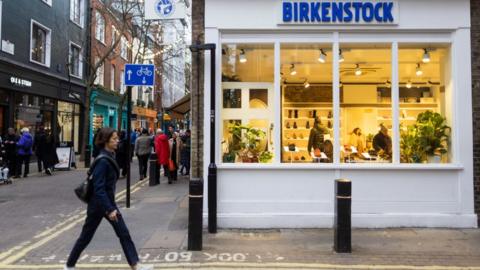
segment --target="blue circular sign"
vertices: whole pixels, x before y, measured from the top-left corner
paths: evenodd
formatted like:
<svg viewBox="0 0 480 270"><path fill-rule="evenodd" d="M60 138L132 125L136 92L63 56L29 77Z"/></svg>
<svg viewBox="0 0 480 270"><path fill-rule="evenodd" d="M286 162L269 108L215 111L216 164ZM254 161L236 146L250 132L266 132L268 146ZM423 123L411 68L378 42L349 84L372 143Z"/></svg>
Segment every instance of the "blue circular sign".
<svg viewBox="0 0 480 270"><path fill-rule="evenodd" d="M175 4L173 1L175 0L157 0L155 4L155 10L157 14L161 17L166 18L170 17L174 12L175 8Z"/></svg>

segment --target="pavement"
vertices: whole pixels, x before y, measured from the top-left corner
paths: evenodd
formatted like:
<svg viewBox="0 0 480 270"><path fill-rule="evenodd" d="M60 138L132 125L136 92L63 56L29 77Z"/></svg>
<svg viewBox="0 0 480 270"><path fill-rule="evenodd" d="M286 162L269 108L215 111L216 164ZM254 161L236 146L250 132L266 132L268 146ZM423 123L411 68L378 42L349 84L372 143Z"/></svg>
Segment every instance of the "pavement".
<svg viewBox="0 0 480 270"><path fill-rule="evenodd" d="M132 207L125 209L125 180L118 180L117 199L143 263L155 265L155 269L420 269L424 270L431 269L480 269L480 230L419 229L415 228L374 230L353 230L352 237L352 254L337 254L332 251L333 231L329 229L219 230L217 234L204 233L202 251L192 252L187 250L188 201L188 177L180 177L178 182L168 186L163 176L161 184L153 187L148 186L148 179L138 181L138 168L135 161L132 167ZM61 171L50 177L42 174L32 174L29 178L17 180L11 185L0 185L0 269L61 269L67 258L68 254L80 232L85 216L85 206L73 194L73 188L85 178L86 169ZM121 247L110 225L103 221L93 240L81 257L77 269L128 269Z"/></svg>

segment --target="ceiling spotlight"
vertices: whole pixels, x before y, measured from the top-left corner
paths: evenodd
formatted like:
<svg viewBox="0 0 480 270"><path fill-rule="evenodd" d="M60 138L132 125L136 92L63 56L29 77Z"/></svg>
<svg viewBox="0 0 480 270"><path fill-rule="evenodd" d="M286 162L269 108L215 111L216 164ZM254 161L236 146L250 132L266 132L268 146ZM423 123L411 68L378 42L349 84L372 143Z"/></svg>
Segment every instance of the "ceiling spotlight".
<svg viewBox="0 0 480 270"><path fill-rule="evenodd" d="M431 60L429 52L425 47L424 52L424 54L422 59L423 63L429 63Z"/></svg>
<svg viewBox="0 0 480 270"><path fill-rule="evenodd" d="M416 69L416 75L418 76L422 76L423 74L423 70L422 70L420 65L418 62Z"/></svg>
<svg viewBox="0 0 480 270"><path fill-rule="evenodd" d="M240 63L246 63L247 61L247 59L244 49L242 49L240 55L239 54L239 59Z"/></svg>
<svg viewBox="0 0 480 270"><path fill-rule="evenodd" d="M341 63L345 61L341 48L339 51L339 63Z"/></svg>
<svg viewBox="0 0 480 270"><path fill-rule="evenodd" d="M309 88L310 86L310 84L307 79L306 79L304 83L304 88Z"/></svg>
<svg viewBox="0 0 480 270"><path fill-rule="evenodd" d="M296 68L295 70L295 66L296 65L292 64L290 70L290 74L291 76L295 76L297 73Z"/></svg>
<svg viewBox="0 0 480 270"><path fill-rule="evenodd" d="M324 51L322 50L324 49L320 49L320 54L318 60L320 63L325 63L326 61L326 55Z"/></svg>
<svg viewBox="0 0 480 270"><path fill-rule="evenodd" d="M362 71L360 67L359 68L359 64L356 64L355 73L356 76L361 76L363 72Z"/></svg>
<svg viewBox="0 0 480 270"><path fill-rule="evenodd" d="M409 80L406 85L406 86L408 89L412 88L412 84L411 80Z"/></svg>

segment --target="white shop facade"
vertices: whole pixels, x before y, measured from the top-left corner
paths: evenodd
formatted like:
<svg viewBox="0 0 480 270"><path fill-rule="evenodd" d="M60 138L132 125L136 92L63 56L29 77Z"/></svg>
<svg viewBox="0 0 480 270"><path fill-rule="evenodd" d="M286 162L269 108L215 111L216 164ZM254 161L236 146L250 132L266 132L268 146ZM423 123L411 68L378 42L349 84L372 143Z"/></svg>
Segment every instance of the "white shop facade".
<svg viewBox="0 0 480 270"><path fill-rule="evenodd" d="M333 226L334 206L334 180L346 178L352 181L352 226L369 228L386 227L439 227L468 228L477 227L477 217L474 212L470 32L470 8L468 0L334 1L257 0L253 1L205 0L205 42L216 44L216 62L211 64L209 51L205 55L205 134L204 139L205 218L208 212L208 169L210 157L210 109L211 65L215 65L215 150L215 162L217 166L217 219L219 228L328 228Z"/></svg>

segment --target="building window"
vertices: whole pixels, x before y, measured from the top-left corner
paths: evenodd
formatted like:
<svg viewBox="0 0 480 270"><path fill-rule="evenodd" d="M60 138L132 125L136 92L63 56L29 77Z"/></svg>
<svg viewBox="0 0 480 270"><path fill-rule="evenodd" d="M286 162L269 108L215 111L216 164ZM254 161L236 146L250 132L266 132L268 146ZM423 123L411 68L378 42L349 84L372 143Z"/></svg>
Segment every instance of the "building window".
<svg viewBox="0 0 480 270"><path fill-rule="evenodd" d="M118 37L116 27L114 26L112 26L112 46L114 45Z"/></svg>
<svg viewBox="0 0 480 270"><path fill-rule="evenodd" d="M71 21L72 21L78 25L83 28L84 22L84 0L70 0L70 17Z"/></svg>
<svg viewBox="0 0 480 270"><path fill-rule="evenodd" d="M333 66L332 59L332 44L281 44L281 66L280 70L282 95L281 125L282 155L282 163L310 163L314 162L333 163L333 98L332 83L333 79L332 70Z"/></svg>
<svg viewBox="0 0 480 270"><path fill-rule="evenodd" d="M105 44L105 19L102 14L98 11L97 10L95 14L96 22L96 29L95 36L97 40L104 44Z"/></svg>
<svg viewBox="0 0 480 270"><path fill-rule="evenodd" d="M126 60L128 60L128 43L127 39L123 36L121 38L121 57Z"/></svg>
<svg viewBox="0 0 480 270"><path fill-rule="evenodd" d="M111 67L110 82L110 86L111 90L116 90L115 85L115 80L116 72L115 65L112 65Z"/></svg>
<svg viewBox="0 0 480 270"><path fill-rule="evenodd" d="M125 85L124 81L125 71L123 70L121 70L121 80L120 93L123 94L125 93Z"/></svg>
<svg viewBox="0 0 480 270"><path fill-rule="evenodd" d="M451 162L452 153L451 140L453 90L453 85L451 75L451 54L449 46L432 46L428 44L421 45L399 44L399 107L400 143L400 163L447 163Z"/></svg>
<svg viewBox="0 0 480 270"><path fill-rule="evenodd" d="M81 47L73 43L70 43L70 47L69 54L70 61L69 65L70 75L72 75L80 78L82 77L82 73L83 67L81 57Z"/></svg>
<svg viewBox="0 0 480 270"><path fill-rule="evenodd" d="M274 158L274 117L273 102L275 97L274 90L274 44L228 44L222 46L222 92L223 106L221 110L221 121L223 128L221 153L223 162L228 163L271 163Z"/></svg>
<svg viewBox="0 0 480 270"><path fill-rule="evenodd" d="M31 45L30 61L47 66L50 66L51 34L51 30L40 24L32 20L31 25Z"/></svg>
<svg viewBox="0 0 480 270"><path fill-rule="evenodd" d="M41 1L47 4L47 5L52 6L52 0L43 0Z"/></svg>
<svg viewBox="0 0 480 270"><path fill-rule="evenodd" d="M104 63L102 63L98 68L96 71L96 73L95 84L104 86ZM95 64L99 62L99 58L96 58Z"/></svg>

